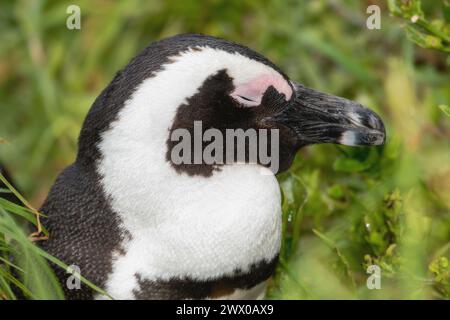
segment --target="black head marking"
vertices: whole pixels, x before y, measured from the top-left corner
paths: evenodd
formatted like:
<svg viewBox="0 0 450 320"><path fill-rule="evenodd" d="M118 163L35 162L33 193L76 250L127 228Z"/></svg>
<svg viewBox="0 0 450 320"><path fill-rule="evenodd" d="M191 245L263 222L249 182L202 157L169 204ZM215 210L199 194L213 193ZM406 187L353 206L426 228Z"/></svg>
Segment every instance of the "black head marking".
<svg viewBox="0 0 450 320"><path fill-rule="evenodd" d="M174 130L182 128L187 129L192 137L194 136L194 121L201 121L202 125L202 134L207 130L212 128L217 129L221 132L222 137L226 137L226 129L241 129L245 131L249 129L271 129L275 127L270 124L264 123L264 118L271 116L286 108L287 102L284 95L279 93L276 89L271 86L267 89L262 99L260 106L248 108L240 106L237 102L232 99L229 94L234 90L233 80L224 69L207 78L196 94L187 99L187 103L179 106L167 139L167 144L166 159L177 172L208 177L212 175L214 171L220 169L221 164L216 164L212 165L204 163L200 164L175 164L171 159L172 150L179 141L172 141L171 137ZM289 130L285 128L275 128L280 130L281 140L285 142L291 142L288 135ZM245 162L249 162L249 149L255 146L250 146L246 139L245 154ZM280 154L286 158L286 151L282 144ZM226 159L226 149L224 140L224 145L222 159ZM268 131L268 150L271 150L270 145L270 131ZM210 142L203 142L201 150L203 151ZM194 143L192 138L191 145L191 150L194 150ZM235 145L235 161L238 159ZM257 147L259 151L259 145L257 142Z"/></svg>

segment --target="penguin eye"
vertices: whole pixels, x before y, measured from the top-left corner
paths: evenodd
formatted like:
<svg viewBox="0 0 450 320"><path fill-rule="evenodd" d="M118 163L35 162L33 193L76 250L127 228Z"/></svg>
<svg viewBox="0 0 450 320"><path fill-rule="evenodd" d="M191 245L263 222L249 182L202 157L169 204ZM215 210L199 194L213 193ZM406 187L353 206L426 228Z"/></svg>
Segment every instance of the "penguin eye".
<svg viewBox="0 0 450 320"><path fill-rule="evenodd" d="M241 86L235 89L230 95L234 100L244 107L253 107L257 106L261 104L262 96L263 92L261 92L252 88L247 85L243 86Z"/></svg>
<svg viewBox="0 0 450 320"><path fill-rule="evenodd" d="M262 74L257 76L249 81L238 84L230 95L236 101L243 107L253 107L258 106L261 104L263 96L269 87L272 87L279 92L283 94L287 97L286 99L290 98L292 94L292 89L288 83L281 75L275 74Z"/></svg>
<svg viewBox="0 0 450 320"><path fill-rule="evenodd" d="M257 106L261 103L258 101L256 101L251 98L244 96L236 94L237 95L232 95L232 96L237 102L245 107L252 107Z"/></svg>
<svg viewBox="0 0 450 320"><path fill-rule="evenodd" d="M246 101L253 102L255 102L249 98L247 98L243 96L237 96L240 98Z"/></svg>

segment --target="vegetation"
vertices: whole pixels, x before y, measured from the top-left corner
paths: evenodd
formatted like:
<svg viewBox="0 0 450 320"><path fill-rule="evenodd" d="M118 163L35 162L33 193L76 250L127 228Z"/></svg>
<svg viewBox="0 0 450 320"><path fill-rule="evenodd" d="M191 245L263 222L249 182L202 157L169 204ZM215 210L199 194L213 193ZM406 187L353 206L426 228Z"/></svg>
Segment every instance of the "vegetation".
<svg viewBox="0 0 450 320"><path fill-rule="evenodd" d="M279 177L283 195L284 238L279 266L268 293L270 299L450 299L450 89L449 56L450 18L448 1L393 0L383 1L267 1L212 0L208 1L75 1L81 8L81 30L66 29L67 8L73 1L35 1L3 2L0 17L0 138L0 160L8 166L15 180L31 203L18 206L7 201L8 190L0 191L0 298L13 299L17 296L9 289L13 283L29 298L63 298L46 261L62 264L38 248L28 239L24 221L36 222L36 212L58 172L74 160L77 136L83 119L95 98L118 70L125 66L129 59L150 42L176 33L193 32L210 34L243 43L266 55L294 79L311 87L356 100L377 111L385 121L388 136L386 145L375 148L353 148L330 145L307 147L299 153L292 168ZM381 30L366 29L366 7L375 3L381 7ZM381 270L381 289L370 290L366 285L369 265L378 265Z"/></svg>
<svg viewBox="0 0 450 320"><path fill-rule="evenodd" d="M450 5L447 1L443 1L441 4L444 19L435 19L431 21L426 18L421 6L421 0L410 0L406 1L388 0L389 8L393 15L401 17L410 21L410 23L405 27L407 34L410 39L421 47L435 49L445 52L450 52Z"/></svg>

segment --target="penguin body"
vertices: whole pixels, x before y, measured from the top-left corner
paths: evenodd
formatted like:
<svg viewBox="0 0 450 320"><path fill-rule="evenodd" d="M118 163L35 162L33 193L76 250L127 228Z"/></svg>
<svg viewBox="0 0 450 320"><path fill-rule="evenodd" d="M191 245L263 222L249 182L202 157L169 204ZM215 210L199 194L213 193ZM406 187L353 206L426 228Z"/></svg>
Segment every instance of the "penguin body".
<svg viewBox="0 0 450 320"><path fill-rule="evenodd" d="M288 169L297 150L304 145L320 142L346 143L351 130L351 144L378 144L384 142L384 127L373 113L345 99L333 97L328 100L333 108L346 107L352 115L340 118L326 106L319 116L316 107L328 97L293 83L269 60L247 48L224 40L202 35L180 35L153 43L134 59L114 79L96 100L87 116L80 134L77 160L60 174L41 210L47 217L44 222L50 233L50 240L42 242L42 247L66 263L79 267L81 274L105 290L116 299L155 299L256 298L264 295L265 281L274 273L281 242L281 199L279 187L273 172L259 163L230 163L223 165L198 164L186 165L175 164L170 156L174 147L170 134L180 127L192 131L194 121L202 121L205 127L223 131L227 128L277 128L280 132L280 171ZM63 270L55 268L67 298L78 299L102 298L84 285L79 289L69 289L65 284L68 274ZM303 96L316 103L299 108ZM325 115L331 117L320 127L316 122L324 120ZM311 130L318 127L320 135ZM307 125L308 118L315 126ZM296 92L304 92L301 98Z"/></svg>

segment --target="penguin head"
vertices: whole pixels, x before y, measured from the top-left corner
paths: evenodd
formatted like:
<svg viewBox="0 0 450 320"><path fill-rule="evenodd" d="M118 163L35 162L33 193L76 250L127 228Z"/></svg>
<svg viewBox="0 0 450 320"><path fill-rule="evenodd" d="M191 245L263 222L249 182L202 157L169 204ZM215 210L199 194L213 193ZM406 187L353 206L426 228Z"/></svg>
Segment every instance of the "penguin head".
<svg viewBox="0 0 450 320"><path fill-rule="evenodd" d="M104 155L105 150L130 153L130 157L141 149L147 149L154 159L167 163L177 172L192 175L211 175L217 168L216 164L194 161L195 152L199 150L202 155L212 138L204 136L207 131L223 134L222 150L225 154L227 129L246 133L251 129L258 133L267 130L268 136L264 139L257 137L257 147L272 150L273 144L277 143L276 154L279 163L276 172L288 169L296 153L301 147L319 143L332 143L355 146L384 144L385 132L383 123L378 115L356 102L316 91L293 81L268 59L246 47L221 39L208 36L187 34L173 37L153 43L131 61L125 69L117 74L112 82L97 99L87 117L80 135L78 160L88 165ZM172 138L180 132L187 132L192 140L189 144L192 152L191 162L180 163L173 161L174 150L181 141ZM251 146L249 140L245 140L245 161L248 161ZM200 130L200 146L195 145L196 128ZM235 156L239 146L233 145ZM276 132L276 140L272 139ZM256 162L261 162L257 156Z"/></svg>

